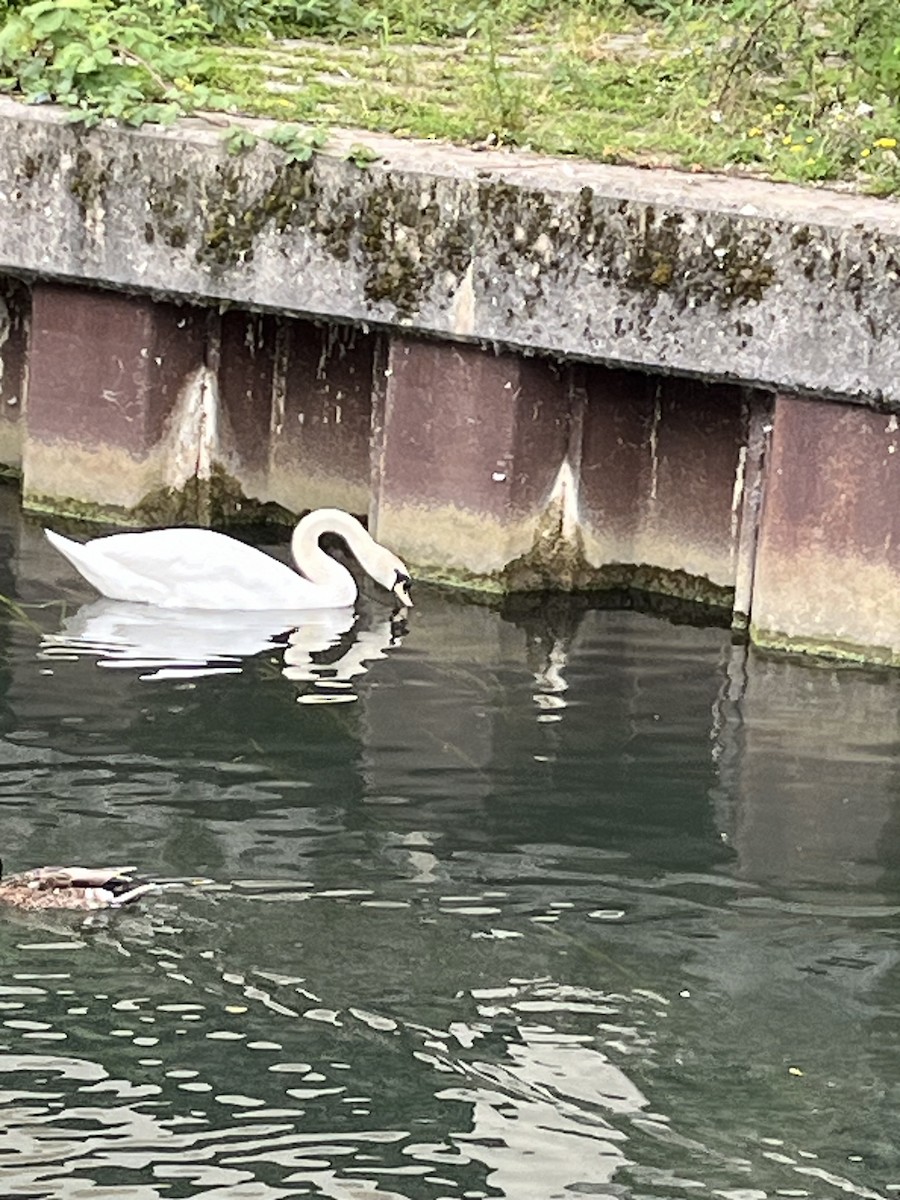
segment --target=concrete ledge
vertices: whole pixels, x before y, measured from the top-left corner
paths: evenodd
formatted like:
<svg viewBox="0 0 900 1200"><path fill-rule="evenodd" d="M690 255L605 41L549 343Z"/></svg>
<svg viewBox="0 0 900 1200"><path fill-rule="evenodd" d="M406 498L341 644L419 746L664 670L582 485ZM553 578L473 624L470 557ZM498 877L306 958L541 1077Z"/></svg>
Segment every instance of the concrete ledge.
<svg viewBox="0 0 900 1200"><path fill-rule="evenodd" d="M290 164L268 143L240 157L228 156L220 129L192 119L171 130L100 127L85 133L52 108L28 108L0 98L0 273L71 281L346 322L373 323L448 338L845 399L873 406L900 408L900 206L893 202L763 182L606 166L400 141L368 134L343 134L310 164ZM352 140L362 140L384 157L363 171L342 158Z"/></svg>

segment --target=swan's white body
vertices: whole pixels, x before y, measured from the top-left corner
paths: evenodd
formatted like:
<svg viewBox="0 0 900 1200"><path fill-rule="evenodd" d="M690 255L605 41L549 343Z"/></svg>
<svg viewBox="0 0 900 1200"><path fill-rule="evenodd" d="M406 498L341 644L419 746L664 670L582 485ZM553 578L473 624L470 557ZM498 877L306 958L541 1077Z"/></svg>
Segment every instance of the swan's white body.
<svg viewBox="0 0 900 1200"><path fill-rule="evenodd" d="M375 580L396 593L403 604L409 604L407 568L394 554L374 541L359 521L340 509L320 509L306 515L297 525L291 541L292 554L301 574L261 551L215 531L195 528L172 528L147 532L116 534L78 543L45 529L49 540L96 589L111 599L147 603L166 608L218 610L294 610L347 607L354 603L358 589L350 571L322 550L317 542L325 532L341 535L362 566Z"/></svg>

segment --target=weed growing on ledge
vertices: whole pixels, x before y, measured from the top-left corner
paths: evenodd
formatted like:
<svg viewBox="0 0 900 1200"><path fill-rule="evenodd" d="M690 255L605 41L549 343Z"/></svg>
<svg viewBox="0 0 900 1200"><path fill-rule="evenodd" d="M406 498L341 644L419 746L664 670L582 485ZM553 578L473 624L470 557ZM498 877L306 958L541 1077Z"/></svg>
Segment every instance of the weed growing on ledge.
<svg viewBox="0 0 900 1200"><path fill-rule="evenodd" d="M327 140L327 134L325 130L317 128L305 128L295 125L280 125L260 136L243 126L232 126L225 131L224 140L229 154L237 155L253 149L261 140L276 146L282 153L286 163L307 163L315 152L323 147ZM366 148L357 147L361 152ZM378 156L373 154L371 161Z"/></svg>
<svg viewBox="0 0 900 1200"><path fill-rule="evenodd" d="M117 5L110 0L0 0L0 88L31 102L54 99L88 122L109 116L137 123L213 108L271 117L293 130L283 135L285 153L301 156L316 149L297 125L339 125L476 145L508 145L617 163L750 172L801 182L838 182L886 195L900 189L900 33L894 0L440 0L147 0ZM235 151L251 143L232 132L229 143Z"/></svg>

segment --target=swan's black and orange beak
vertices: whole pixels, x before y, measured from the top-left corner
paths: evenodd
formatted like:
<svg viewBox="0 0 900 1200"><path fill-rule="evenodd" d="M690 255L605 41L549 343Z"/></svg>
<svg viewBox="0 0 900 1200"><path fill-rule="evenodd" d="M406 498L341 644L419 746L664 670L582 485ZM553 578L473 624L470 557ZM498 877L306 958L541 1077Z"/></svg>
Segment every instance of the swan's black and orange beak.
<svg viewBox="0 0 900 1200"><path fill-rule="evenodd" d="M403 607L408 608L413 606L410 592L411 582L410 577L399 570L395 572L395 581L392 588L393 592Z"/></svg>

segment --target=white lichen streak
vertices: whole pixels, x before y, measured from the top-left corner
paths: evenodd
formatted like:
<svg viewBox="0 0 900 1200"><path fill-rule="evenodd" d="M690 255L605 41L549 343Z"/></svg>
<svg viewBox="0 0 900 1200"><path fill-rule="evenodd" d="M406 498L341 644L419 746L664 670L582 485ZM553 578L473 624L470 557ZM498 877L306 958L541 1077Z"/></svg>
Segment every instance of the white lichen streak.
<svg viewBox="0 0 900 1200"><path fill-rule="evenodd" d="M579 526L578 485L570 462L566 458L561 465L549 498L549 505L558 507L559 515L559 534L564 541L574 541Z"/></svg>
<svg viewBox="0 0 900 1200"><path fill-rule="evenodd" d="M165 458L165 485L178 490L193 477L203 480L210 479L213 465L219 458L219 399L215 374L203 365L189 377L179 396L169 424L169 452Z"/></svg>
<svg viewBox="0 0 900 1200"><path fill-rule="evenodd" d="M9 338L11 333L12 319L8 307L0 296L0 352ZM0 387L2 385L4 366L4 360L1 352L0 354Z"/></svg>
<svg viewBox="0 0 900 1200"><path fill-rule="evenodd" d="M471 336L475 328L474 262L471 261L456 290L451 300L450 305L451 328L453 333L458 336Z"/></svg>
<svg viewBox="0 0 900 1200"><path fill-rule="evenodd" d="M284 422L287 386L288 342L285 321L278 322L276 334L272 386L272 403L270 417L270 454L274 449L275 439L281 434ZM302 425L304 415L301 411L298 415L298 421Z"/></svg>
<svg viewBox="0 0 900 1200"><path fill-rule="evenodd" d="M740 445L734 483L731 508L731 535L729 551L730 562L734 561L737 551L746 472L747 445Z"/></svg>
<svg viewBox="0 0 900 1200"><path fill-rule="evenodd" d="M323 339L316 369L316 379L324 382L327 378L329 362L334 356L341 343L341 327L330 323L326 328L326 333Z"/></svg>
<svg viewBox="0 0 900 1200"><path fill-rule="evenodd" d="M661 418L661 380L656 385L654 400L653 414L650 432L651 475L650 498L654 502L657 498L659 465L658 454L658 437Z"/></svg>

